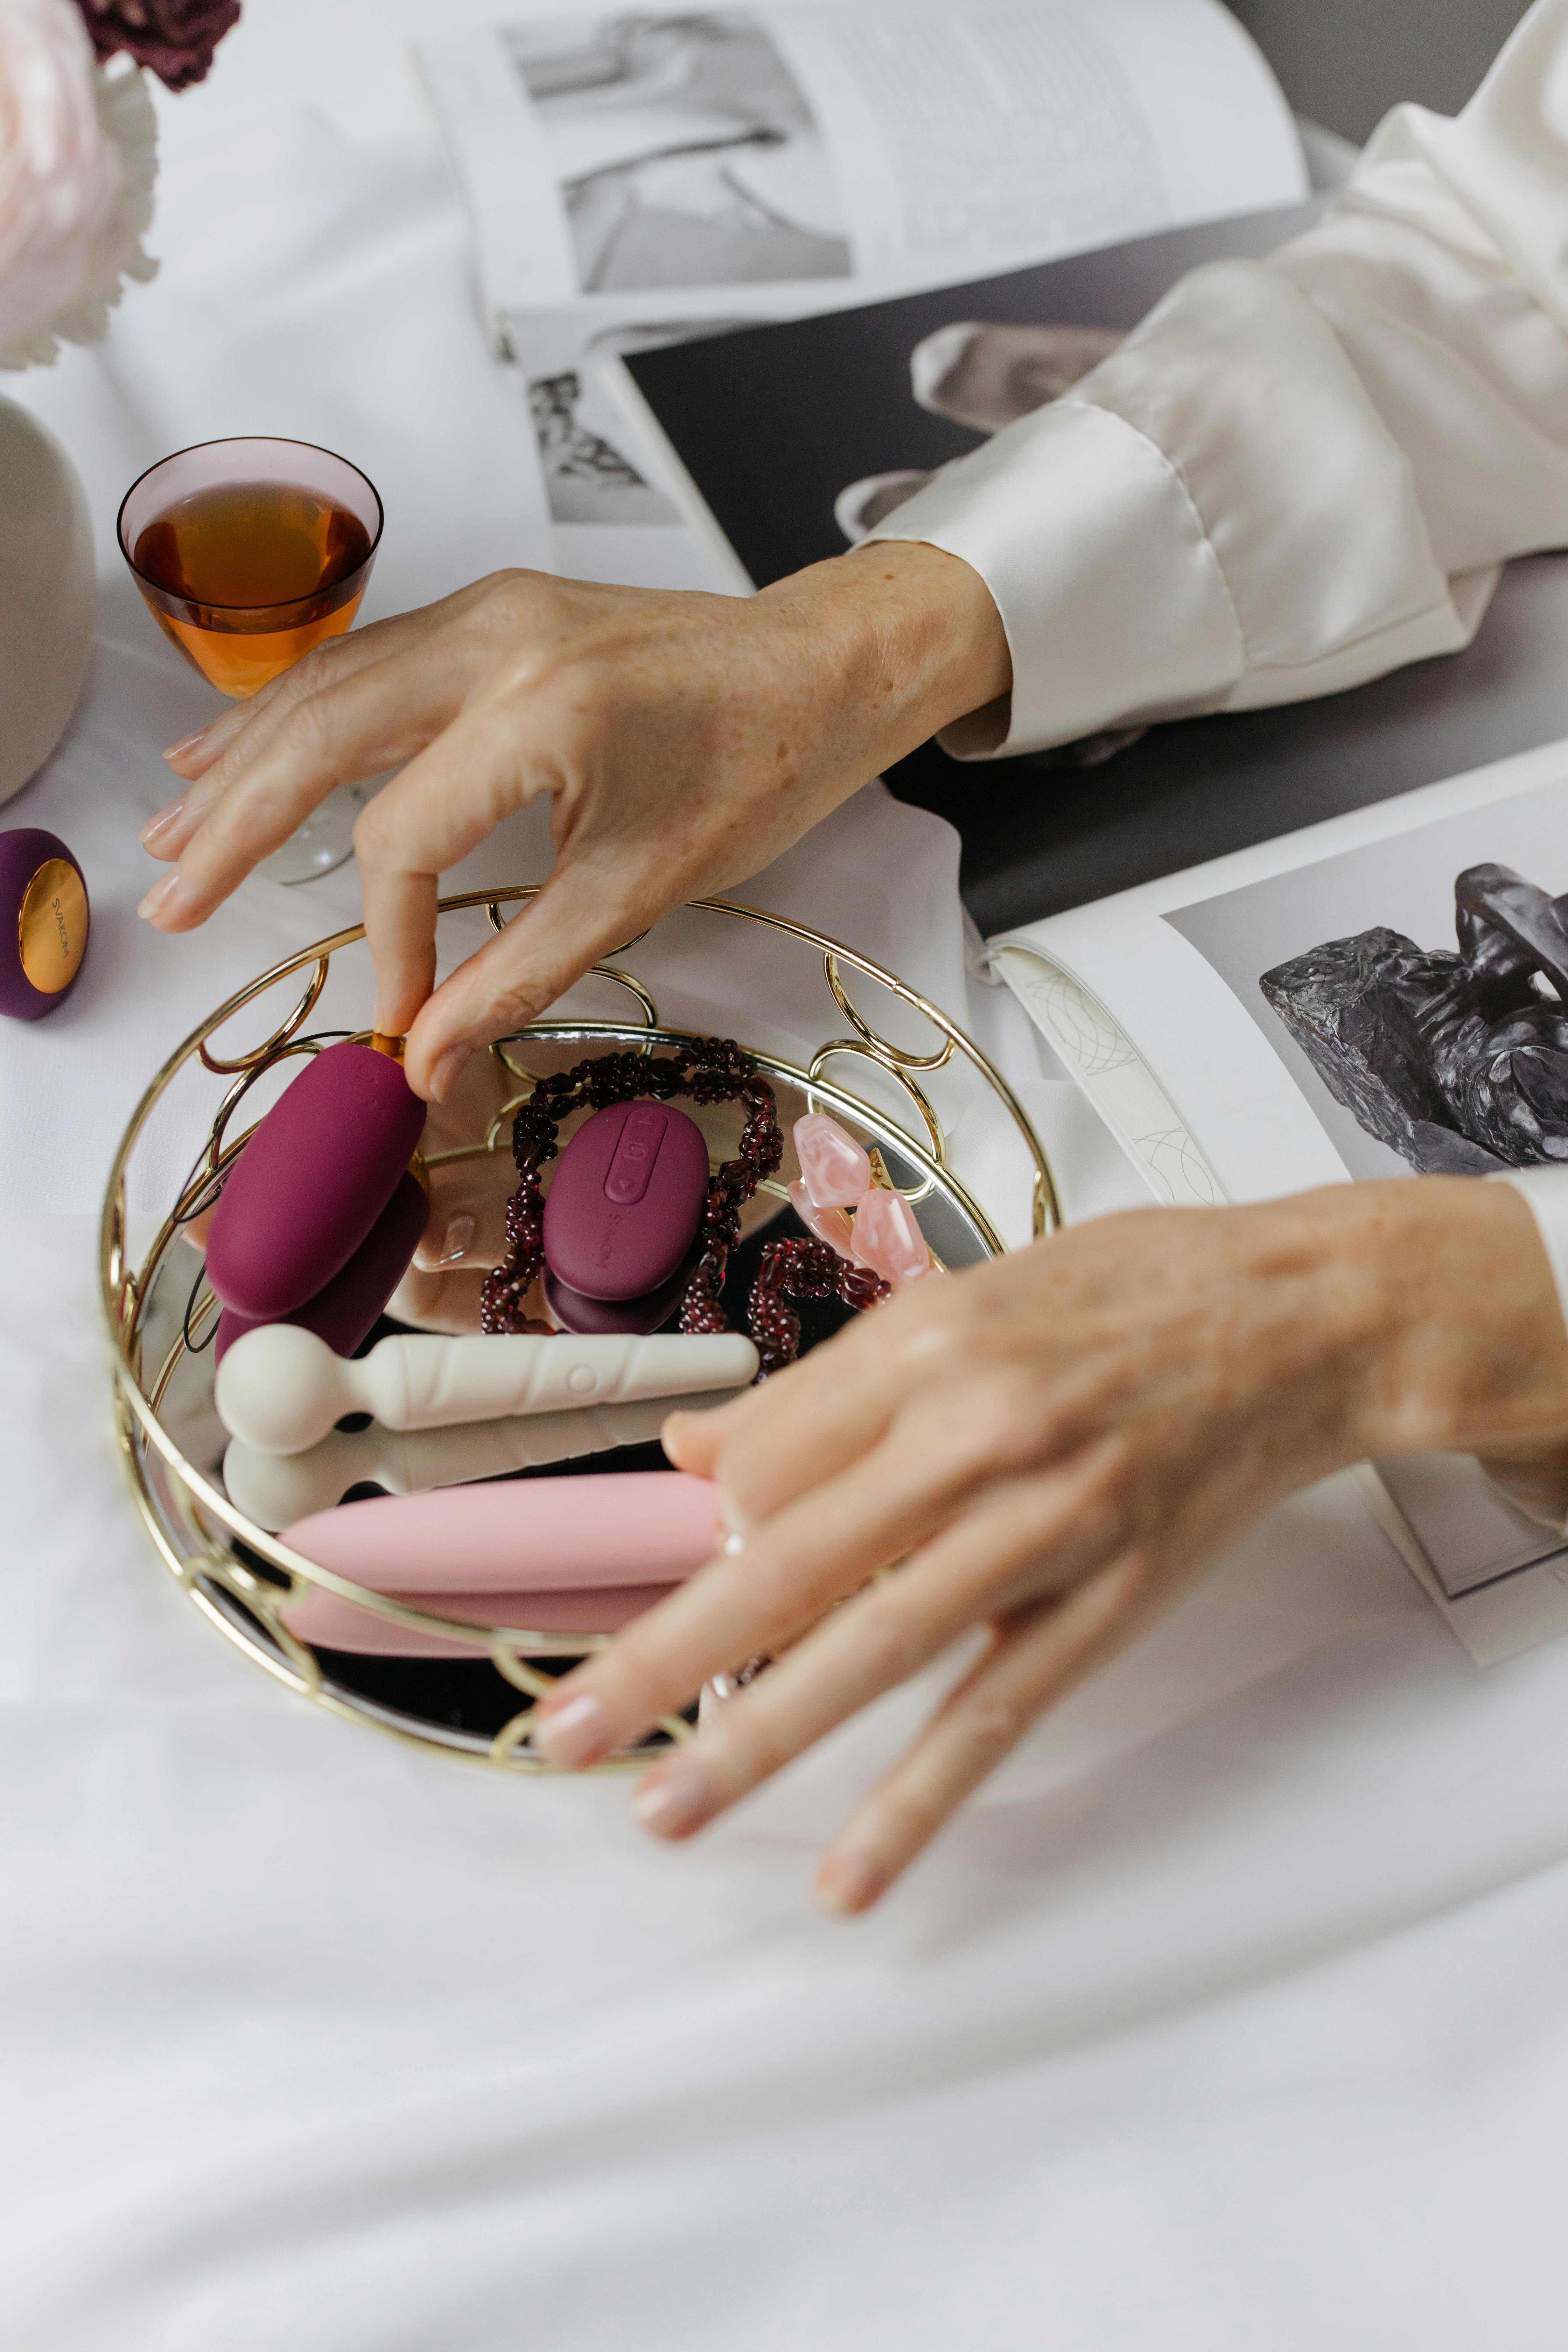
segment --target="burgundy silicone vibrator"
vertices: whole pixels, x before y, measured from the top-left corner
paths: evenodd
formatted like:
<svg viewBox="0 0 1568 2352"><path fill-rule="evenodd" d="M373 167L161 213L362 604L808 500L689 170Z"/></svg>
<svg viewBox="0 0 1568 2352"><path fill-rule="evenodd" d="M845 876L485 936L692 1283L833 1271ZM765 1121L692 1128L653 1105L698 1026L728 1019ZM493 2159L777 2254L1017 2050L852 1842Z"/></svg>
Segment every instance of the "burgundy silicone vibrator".
<svg viewBox="0 0 1568 2352"><path fill-rule="evenodd" d="M426 1108L409 1086L400 1063L389 1055L349 1040L315 1055L257 1127L229 1172L212 1220L206 1246L207 1278L224 1307L255 1322L278 1320L318 1297L366 1241L395 1194L422 1133Z"/></svg>
<svg viewBox="0 0 1568 2352"><path fill-rule="evenodd" d="M261 1318L246 1316L230 1307L222 1312L215 1337L214 1361L220 1364L231 1345L266 1322L281 1320L316 1334L339 1356L351 1357L373 1329L409 1265L426 1222L427 1204L424 1190L412 1172L405 1171L375 1224L341 1268L316 1295L285 1315Z"/></svg>

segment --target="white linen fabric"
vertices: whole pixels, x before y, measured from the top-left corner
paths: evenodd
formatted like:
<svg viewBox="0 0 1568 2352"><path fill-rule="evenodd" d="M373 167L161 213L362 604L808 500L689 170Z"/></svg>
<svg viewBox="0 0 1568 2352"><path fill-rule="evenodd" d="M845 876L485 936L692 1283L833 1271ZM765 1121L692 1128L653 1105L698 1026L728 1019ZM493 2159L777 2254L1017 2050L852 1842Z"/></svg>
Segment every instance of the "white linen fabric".
<svg viewBox="0 0 1568 2352"><path fill-rule="evenodd" d="M968 719L943 739L959 757L986 757L1055 745L1109 727L1194 712L1256 708L1323 695L1469 642L1507 558L1568 542L1568 0L1536 0L1469 107L1453 122L1405 105L1386 119L1324 224L1263 263L1226 260L1192 272L1072 394L1006 427L980 449L949 465L871 535L942 546L979 570L996 599L1014 655L1012 698Z"/></svg>
<svg viewBox="0 0 1568 2352"><path fill-rule="evenodd" d="M392 518L375 587L384 611L542 548L521 420L500 396L467 300L464 229L431 150L354 148L298 119L171 166L160 194L161 281L128 300L110 344L21 385L89 473L106 583L100 657L82 718L10 821L58 826L88 860L97 920L89 973L66 1008L29 1031L0 1024L0 1468L5 1496L0 1701L0 2339L26 2352L939 2352L983 2342L996 2352L1373 2352L1417 2339L1432 2352L1557 2352L1562 2332L1557 2173L1568 2068L1559 1958L1568 1929L1568 1644L1476 1675L1342 1480L1279 1511L1144 1642L1046 1725L877 1916L846 1929L812 1917L805 1895L815 1849L931 1698L932 1680L896 1695L688 1850L660 1850L626 1825L624 1781L507 1782L345 1727L291 1699L230 1650L162 1578L119 1478L93 1285L95 1192L124 1105L201 1007L353 909L351 876L290 893L255 881L201 934L150 942L131 914L148 871L132 834L165 789L155 750L209 707L138 607L108 530L117 493L150 457L205 433L291 431L342 446L379 480ZM869 946L956 1006L963 987L952 835L871 790L750 889ZM971 1008L1063 1158L1074 1214L1139 1195L1072 1086L1044 1079L1013 1000L984 991ZM527 872L542 845L530 834L500 844L494 879ZM676 938L668 984L693 984Z"/></svg>

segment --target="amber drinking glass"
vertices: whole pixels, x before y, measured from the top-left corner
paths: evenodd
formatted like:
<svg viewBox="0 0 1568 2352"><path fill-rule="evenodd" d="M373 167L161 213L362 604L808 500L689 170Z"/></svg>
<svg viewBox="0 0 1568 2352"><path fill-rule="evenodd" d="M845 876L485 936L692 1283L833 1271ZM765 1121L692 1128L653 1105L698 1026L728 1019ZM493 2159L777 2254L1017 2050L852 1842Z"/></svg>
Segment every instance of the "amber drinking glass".
<svg viewBox="0 0 1568 2352"><path fill-rule="evenodd" d="M374 487L358 468L323 447L256 436L202 444L165 458L140 477L124 497L117 528L121 550L153 616L194 667L219 690L238 699L252 695L318 644L351 627L368 583L383 526L383 506ZM359 794L346 786L334 794L262 868L275 879L296 882L330 870L348 855Z"/></svg>

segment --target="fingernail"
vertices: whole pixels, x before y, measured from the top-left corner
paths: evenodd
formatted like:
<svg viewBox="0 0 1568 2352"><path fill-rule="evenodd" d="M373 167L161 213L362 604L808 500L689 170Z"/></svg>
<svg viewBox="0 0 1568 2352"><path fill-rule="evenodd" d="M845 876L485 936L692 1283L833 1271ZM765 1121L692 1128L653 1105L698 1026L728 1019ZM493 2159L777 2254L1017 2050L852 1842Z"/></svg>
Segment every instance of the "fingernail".
<svg viewBox="0 0 1568 2352"><path fill-rule="evenodd" d="M470 1214L460 1213L451 1216L447 1224L440 1254L437 1260L437 1266L446 1266L456 1263L463 1257L476 1233L476 1219Z"/></svg>
<svg viewBox="0 0 1568 2352"><path fill-rule="evenodd" d="M167 761L177 757L193 747L201 740L207 730L205 727L193 731L163 750L162 756Z"/></svg>
<svg viewBox="0 0 1568 2352"><path fill-rule="evenodd" d="M437 1058L431 1072L432 1097L437 1102L444 1102L450 1088L471 1056L472 1048L465 1045L447 1047Z"/></svg>
<svg viewBox="0 0 1568 2352"><path fill-rule="evenodd" d="M142 919L151 920L170 912L183 888L180 870L176 867L153 885L138 906L137 912Z"/></svg>
<svg viewBox="0 0 1568 2352"><path fill-rule="evenodd" d="M595 1762L608 1753L613 1743L602 1703L589 1694L581 1694L548 1715L540 1716L531 1734L531 1745L550 1761L571 1769Z"/></svg>
<svg viewBox="0 0 1568 2352"><path fill-rule="evenodd" d="M827 1860L817 1874L814 1893L817 1906L832 1916L848 1916L867 1909L883 1890L885 1881L880 1867L864 1854L852 1854Z"/></svg>
<svg viewBox="0 0 1568 2352"><path fill-rule="evenodd" d="M151 848L155 842L169 832L184 810L185 803L182 797L158 812L141 830L137 839L142 846Z"/></svg>
<svg viewBox="0 0 1568 2352"><path fill-rule="evenodd" d="M637 1824L653 1834L667 1838L679 1838L700 1827L718 1809L717 1795L707 1769L693 1759L685 1758L658 1768L643 1780L632 1799L630 1810Z"/></svg>

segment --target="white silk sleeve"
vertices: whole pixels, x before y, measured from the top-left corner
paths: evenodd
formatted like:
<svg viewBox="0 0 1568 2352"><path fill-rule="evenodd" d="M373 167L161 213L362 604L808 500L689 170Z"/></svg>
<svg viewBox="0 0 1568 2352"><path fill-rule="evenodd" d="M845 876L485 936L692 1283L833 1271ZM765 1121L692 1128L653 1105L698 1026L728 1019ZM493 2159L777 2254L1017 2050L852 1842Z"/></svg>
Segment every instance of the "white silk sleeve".
<svg viewBox="0 0 1568 2352"><path fill-rule="evenodd" d="M1012 696L945 731L947 749L970 759L1042 748L1119 724L1310 698L1468 643L1508 557L1568 543L1568 0L1537 0L1467 110L1452 121L1406 105L1386 119L1325 224L1263 263L1223 261L1194 271L1073 393L1019 420L942 470L872 535L932 543L972 563L995 597L1013 654Z"/></svg>

